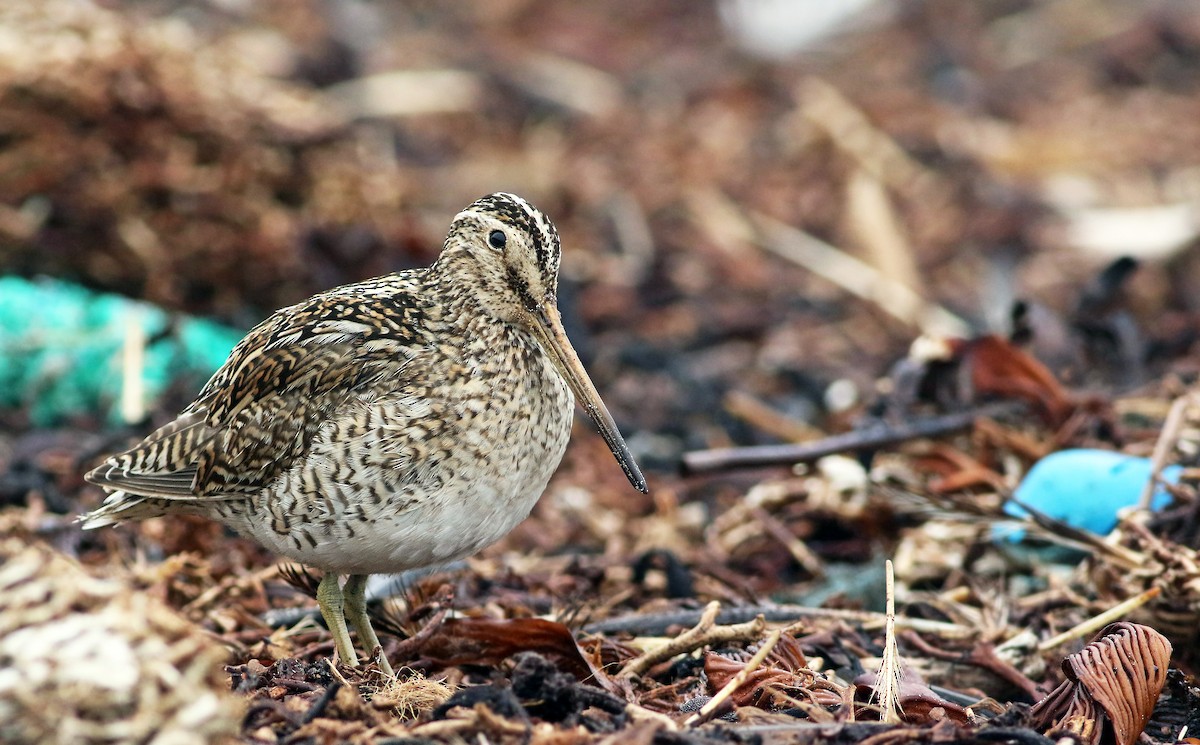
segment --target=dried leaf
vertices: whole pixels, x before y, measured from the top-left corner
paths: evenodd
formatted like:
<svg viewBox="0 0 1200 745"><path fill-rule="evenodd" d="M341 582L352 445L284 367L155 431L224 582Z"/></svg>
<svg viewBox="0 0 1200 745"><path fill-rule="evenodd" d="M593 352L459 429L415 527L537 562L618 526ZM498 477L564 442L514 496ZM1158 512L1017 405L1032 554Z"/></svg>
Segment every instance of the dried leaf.
<svg viewBox="0 0 1200 745"><path fill-rule="evenodd" d="M908 666L904 666L901 673L900 686L898 701L903 721L912 724L923 724L945 720L949 720L961 725L969 724L971 715L964 707L940 696L926 684L923 678ZM878 672L869 672L858 676L853 682L856 689L856 701L869 701L880 683Z"/></svg>
<svg viewBox="0 0 1200 745"><path fill-rule="evenodd" d="M975 397L1017 398L1029 402L1052 424L1059 424L1069 416L1073 407L1065 390L1055 377L1043 364L1027 353L1004 339L993 335L986 335L967 341L957 341L950 346L969 374L970 396Z"/></svg>
<svg viewBox="0 0 1200 745"><path fill-rule="evenodd" d="M535 618L502 619L465 618L447 620L422 648L422 653L438 663L446 666L464 664L493 666L520 652L532 651L553 659L563 671L572 673L581 680L592 677L595 673L577 646L569 629L564 624Z"/></svg>
<svg viewBox="0 0 1200 745"><path fill-rule="evenodd" d="M1106 627L1097 638L1078 653L1068 656L1062 664L1068 679L1030 710L1039 727L1048 732L1067 731L1087 742L1098 743L1109 730L1118 745L1132 745L1145 728L1164 685L1171 654L1170 641L1149 627L1129 622L1119 622Z"/></svg>

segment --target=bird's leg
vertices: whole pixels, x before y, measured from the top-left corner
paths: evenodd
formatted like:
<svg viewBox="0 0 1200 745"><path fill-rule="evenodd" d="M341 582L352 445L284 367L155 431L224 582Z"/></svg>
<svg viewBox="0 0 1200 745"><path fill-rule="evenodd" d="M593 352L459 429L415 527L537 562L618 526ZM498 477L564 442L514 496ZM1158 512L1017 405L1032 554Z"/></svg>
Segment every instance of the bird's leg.
<svg viewBox="0 0 1200 745"><path fill-rule="evenodd" d="M344 588L346 620L354 627L358 634L360 642L369 655L373 655L376 647L380 648L379 665L382 671L389 676L394 676L394 672L384 654L378 638L370 622L366 608L365 593L368 575L351 575L348 579Z"/></svg>
<svg viewBox="0 0 1200 745"><path fill-rule="evenodd" d="M327 571L318 586L316 596L320 611L333 638L337 653L342 662L357 667L358 660L350 639L344 612L344 600L343 591L338 582L338 574Z"/></svg>

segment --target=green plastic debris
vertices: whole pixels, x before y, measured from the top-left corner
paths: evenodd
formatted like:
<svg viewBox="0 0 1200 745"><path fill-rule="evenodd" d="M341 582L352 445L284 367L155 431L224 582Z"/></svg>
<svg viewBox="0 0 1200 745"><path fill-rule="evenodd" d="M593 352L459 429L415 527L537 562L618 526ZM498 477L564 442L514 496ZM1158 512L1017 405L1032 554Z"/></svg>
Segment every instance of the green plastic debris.
<svg viewBox="0 0 1200 745"><path fill-rule="evenodd" d="M113 423L121 422L122 387L129 384L125 371L127 341L136 345L144 344L140 366L141 396L137 408L152 406L170 382L186 375L200 385L223 363L244 332L205 320L170 314L153 305L110 294L98 293L67 282L43 278L0 277L0 406L26 408L34 425L47 427L73 415L102 413Z"/></svg>

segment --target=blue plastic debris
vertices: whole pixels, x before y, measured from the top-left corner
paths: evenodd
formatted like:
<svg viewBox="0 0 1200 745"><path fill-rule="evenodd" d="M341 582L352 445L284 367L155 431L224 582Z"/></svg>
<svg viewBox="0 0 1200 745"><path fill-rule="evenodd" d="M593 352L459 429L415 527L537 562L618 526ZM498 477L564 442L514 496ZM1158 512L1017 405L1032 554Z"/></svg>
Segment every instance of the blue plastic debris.
<svg viewBox="0 0 1200 745"><path fill-rule="evenodd" d="M111 421L118 422L122 379L122 350L132 325L140 326L142 338L146 339L141 372L144 402L150 405L171 381L181 376L193 377L199 385L220 366L244 333L210 321L169 314L156 306L111 294L97 293L76 285L47 278L32 280L16 277L0 277L0 406L27 408L33 424L46 427L76 414L103 412Z"/></svg>
<svg viewBox="0 0 1200 745"><path fill-rule="evenodd" d="M1138 504L1152 472L1151 459L1096 449L1073 449L1056 452L1043 458L1034 465L1014 492L1015 499L1049 516L1098 535L1108 534L1116 525L1118 511ZM1160 509L1170 502L1170 494L1160 485L1153 492L1151 509ZM1160 475L1163 481L1172 484L1178 483L1183 469L1177 465L1164 467ZM1004 508L1006 513L1015 517L1027 516L1027 511L1013 502L1007 502ZM1009 540L1018 541L1024 536L1024 530L1015 530L1005 535Z"/></svg>

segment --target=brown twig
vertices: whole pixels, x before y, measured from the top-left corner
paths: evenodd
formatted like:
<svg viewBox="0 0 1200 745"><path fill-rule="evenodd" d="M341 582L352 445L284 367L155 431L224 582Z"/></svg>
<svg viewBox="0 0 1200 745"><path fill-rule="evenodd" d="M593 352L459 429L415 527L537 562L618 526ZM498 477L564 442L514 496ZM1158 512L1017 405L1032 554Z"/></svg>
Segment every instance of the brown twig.
<svg viewBox="0 0 1200 745"><path fill-rule="evenodd" d="M821 435L820 430L774 409L762 401L746 392L734 390L728 393L723 400L723 406L728 413L748 423L757 429L789 442L804 442L818 439Z"/></svg>
<svg viewBox="0 0 1200 745"><path fill-rule="evenodd" d="M1190 406L1200 400L1195 392L1178 397L1170 408L1152 455L1152 472L1143 489L1138 509L1145 510L1150 509L1155 491L1161 482L1161 473L1171 452L1175 446L1186 419L1185 414Z"/></svg>
<svg viewBox="0 0 1200 745"><path fill-rule="evenodd" d="M760 615L745 623L721 626L715 625L720 609L720 603L714 600L706 606L698 623L691 629L647 651L625 664L616 677L621 678L630 678L641 674L658 663L709 645L734 641L747 641L759 638L765 629L766 622Z"/></svg>
<svg viewBox="0 0 1200 745"><path fill-rule="evenodd" d="M432 617L423 624L415 634L397 644L391 651L388 657L401 660L410 658L416 655L425 644L441 627L451 609L450 605L446 604L435 612Z"/></svg>
<svg viewBox="0 0 1200 745"><path fill-rule="evenodd" d="M1118 604L1107 610L1090 618L1070 629L1042 642L1038 646L1038 650L1044 652L1054 648L1061 644L1074 639L1092 635L1109 624L1121 618L1155 598L1162 592L1160 586L1151 588Z"/></svg>
<svg viewBox="0 0 1200 745"><path fill-rule="evenodd" d="M1042 694L1036 683L1025 675L1012 664L998 655L993 645L984 643L974 645L970 651L964 653L953 651L931 644L915 633L909 632L903 635L906 644L916 649L917 652L936 659L958 664L968 664L986 670L1023 691L1032 700L1036 701Z"/></svg>
<svg viewBox="0 0 1200 745"><path fill-rule="evenodd" d="M760 606L741 606L720 610L715 619L715 623L736 624L762 616L766 622L792 623L802 618L823 618L838 619L860 624L865 628L882 628L887 620L885 614L875 612L817 608L795 605L764 605ZM645 635L660 634L670 627L699 623L703 611L693 610L625 616L589 624L582 629L585 634L599 634L632 633ZM897 627L938 634L952 638L964 638L977 635L979 630L961 625L931 620L896 617Z"/></svg>
<svg viewBox="0 0 1200 745"><path fill-rule="evenodd" d="M750 509L750 514L766 533L784 546L799 565L807 572L816 577L823 577L826 571L821 561L808 547L805 543L794 535L776 518L761 507L755 506Z"/></svg>
<svg viewBox="0 0 1200 745"><path fill-rule="evenodd" d="M979 419L1017 411L1025 405L1021 402L1004 401L921 420L892 425L886 423L805 443L712 449L685 453L682 460L682 469L685 474L720 472L746 468L787 466L814 462L824 457L840 453L869 451L920 438L941 436L968 429Z"/></svg>
<svg viewBox="0 0 1200 745"><path fill-rule="evenodd" d="M706 720L743 685L752 673L759 668L780 640L783 629L776 629L769 635L760 648L740 671L730 679L726 685L698 711L691 715L685 722L685 726L693 726Z"/></svg>

